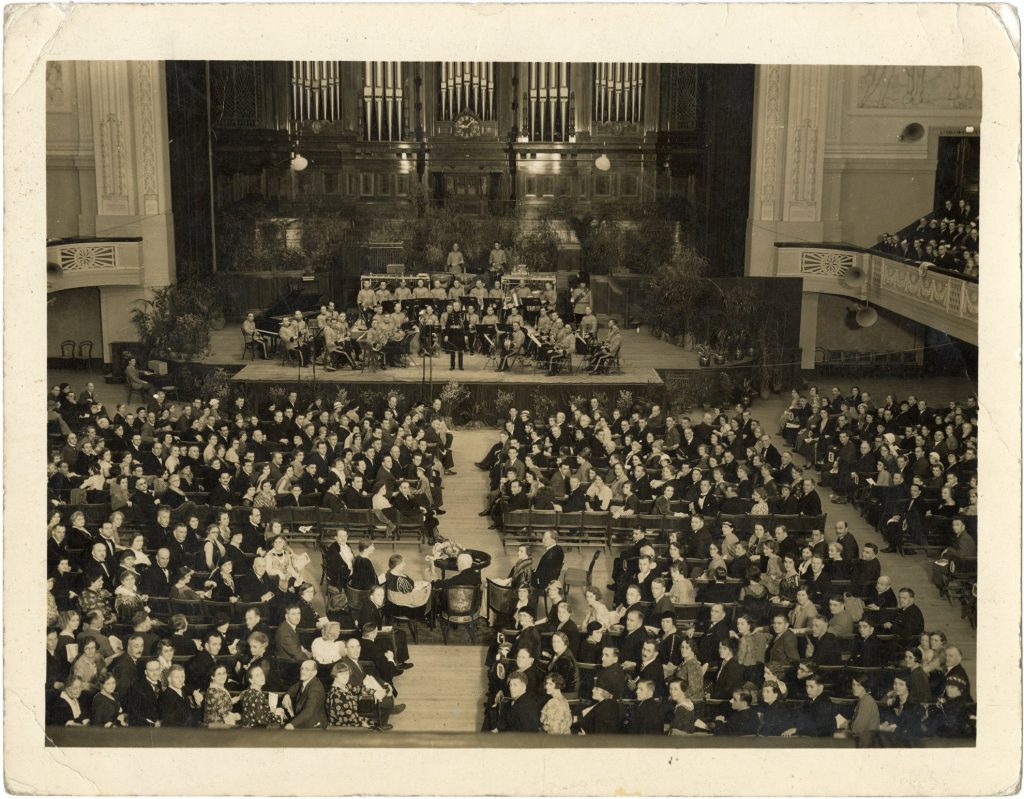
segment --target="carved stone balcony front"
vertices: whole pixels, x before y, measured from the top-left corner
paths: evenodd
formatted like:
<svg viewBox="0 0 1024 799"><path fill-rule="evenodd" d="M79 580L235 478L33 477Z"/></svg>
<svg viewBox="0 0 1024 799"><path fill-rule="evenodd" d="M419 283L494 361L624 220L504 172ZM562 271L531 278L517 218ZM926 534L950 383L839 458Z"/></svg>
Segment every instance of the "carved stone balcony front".
<svg viewBox="0 0 1024 799"><path fill-rule="evenodd" d="M97 286L143 286L143 262L142 237L125 238L70 239L48 242L47 251L47 291L51 292L77 288Z"/></svg>
<svg viewBox="0 0 1024 799"><path fill-rule="evenodd" d="M802 277L805 292L829 293L862 299L973 344L978 344L978 319L979 305L978 284L952 274L932 269L926 269L861 248L843 244L810 244L776 243L778 250L777 276Z"/></svg>

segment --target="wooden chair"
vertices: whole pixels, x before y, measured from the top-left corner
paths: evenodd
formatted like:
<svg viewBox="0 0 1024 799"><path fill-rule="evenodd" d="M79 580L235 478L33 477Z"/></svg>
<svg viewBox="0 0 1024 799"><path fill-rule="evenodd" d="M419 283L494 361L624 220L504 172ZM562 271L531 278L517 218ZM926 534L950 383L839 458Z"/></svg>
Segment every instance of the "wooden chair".
<svg viewBox="0 0 1024 799"><path fill-rule="evenodd" d="M90 365L94 343L92 340L82 340L78 346L78 351L75 360L75 367L87 371Z"/></svg>
<svg viewBox="0 0 1024 799"><path fill-rule="evenodd" d="M487 582L487 617L488 623L497 628L503 624L507 624L511 619L511 614L516 604L518 589L514 587L498 584L488 577ZM493 613L493 624L491 619Z"/></svg>
<svg viewBox="0 0 1024 799"><path fill-rule="evenodd" d="M358 614L365 603L369 601L371 590L369 589L366 590L354 588L346 585L345 590L346 597L350 608Z"/></svg>
<svg viewBox="0 0 1024 799"><path fill-rule="evenodd" d="M475 643L475 637L477 617L482 601L482 586L455 586L442 589L441 605L437 615L441 623L443 641L447 645L448 628L465 625L471 641Z"/></svg>
<svg viewBox="0 0 1024 799"><path fill-rule="evenodd" d="M586 570L578 568L566 568L563 573L562 577L566 598L572 586L580 586L584 591L593 584L592 579L595 566L601 554L602 550L597 548L594 553Z"/></svg>

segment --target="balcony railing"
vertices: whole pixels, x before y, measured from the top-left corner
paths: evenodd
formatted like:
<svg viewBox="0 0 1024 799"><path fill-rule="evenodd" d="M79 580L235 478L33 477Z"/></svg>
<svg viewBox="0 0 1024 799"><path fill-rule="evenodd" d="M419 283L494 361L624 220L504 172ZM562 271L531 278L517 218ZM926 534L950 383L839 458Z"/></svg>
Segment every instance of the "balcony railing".
<svg viewBox="0 0 1024 799"><path fill-rule="evenodd" d="M94 286L139 286L143 283L142 237L126 238L84 238L53 240L47 242L47 292Z"/></svg>
<svg viewBox="0 0 1024 799"><path fill-rule="evenodd" d="M777 276L803 277L805 291L836 294L863 299L973 344L978 344L979 287L977 283L941 270L926 268L873 251L849 245L825 243L815 244L778 242Z"/></svg>

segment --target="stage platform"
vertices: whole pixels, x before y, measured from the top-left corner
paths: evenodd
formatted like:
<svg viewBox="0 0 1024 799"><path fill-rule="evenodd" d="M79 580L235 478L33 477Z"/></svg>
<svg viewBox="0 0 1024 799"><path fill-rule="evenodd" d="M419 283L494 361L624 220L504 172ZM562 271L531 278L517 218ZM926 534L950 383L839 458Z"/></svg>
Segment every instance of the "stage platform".
<svg viewBox="0 0 1024 799"><path fill-rule="evenodd" d="M622 372L609 375L591 375L585 371L549 376L542 370L523 367L499 373L484 355L467 355L464 359L464 370L450 370L448 355L426 359L417 356L408 367L369 371L354 371L348 368L329 371L317 365L315 372L315 385L349 389L350 395L357 396L366 392L385 392L396 389L410 396L427 398L436 396L442 386L454 379L471 391L471 402L487 406L494 402L499 391L511 392L519 404L527 402L532 394L542 391L553 398L565 399L580 392L606 391L611 396L620 391L631 391L635 396L648 395L652 401L661 400L666 386L659 372L699 369L697 354L672 345L634 327L624 332L621 352ZM313 367L284 366L279 359L249 361L232 378L232 382L242 386L258 401L264 400L271 386L312 385L314 381ZM206 363L216 362L215 354L206 359Z"/></svg>

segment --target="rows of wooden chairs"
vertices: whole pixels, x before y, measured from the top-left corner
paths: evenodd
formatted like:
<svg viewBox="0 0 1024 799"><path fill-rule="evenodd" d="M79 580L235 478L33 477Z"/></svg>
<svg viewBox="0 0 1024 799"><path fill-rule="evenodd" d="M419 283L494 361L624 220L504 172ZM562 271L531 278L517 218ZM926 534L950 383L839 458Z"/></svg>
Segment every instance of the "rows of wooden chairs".
<svg viewBox="0 0 1024 799"><path fill-rule="evenodd" d="M504 547L538 543L546 530L558 532L560 543L566 546L610 548L631 542L633 533L638 528L644 529L653 537L661 537L673 532L685 532L691 529L690 516L666 516L645 514L615 517L608 511L561 512L528 509L506 512L502 518L502 542ZM703 517L705 527L714 531L721 531L721 522L730 521L738 535L749 535L758 522L769 531L780 525L785 525L790 534L798 536L814 530L826 531L827 514L813 516L784 514L757 516L749 514L719 514L712 517Z"/></svg>

